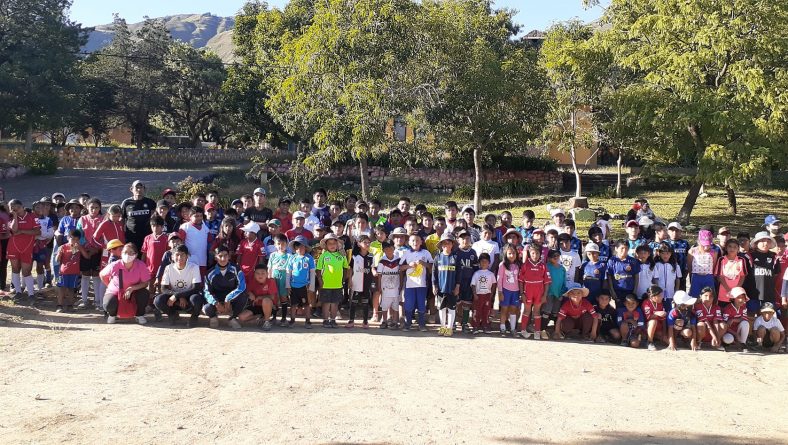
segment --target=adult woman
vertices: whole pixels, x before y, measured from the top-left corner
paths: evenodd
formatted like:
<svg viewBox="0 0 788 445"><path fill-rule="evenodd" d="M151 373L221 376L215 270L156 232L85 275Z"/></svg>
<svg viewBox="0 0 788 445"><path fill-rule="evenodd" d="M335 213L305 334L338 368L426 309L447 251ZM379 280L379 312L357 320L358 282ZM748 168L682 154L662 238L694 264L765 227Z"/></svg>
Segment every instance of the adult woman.
<svg viewBox="0 0 788 445"><path fill-rule="evenodd" d="M138 324L145 324L146 320L144 316L149 297L148 285L151 278L151 274L144 262L138 259L139 249L131 242L123 246L121 253L121 260L110 263L100 272L101 279L108 286L103 299L104 308L108 314L107 323L111 324L115 323L117 317L124 318L135 317Z"/></svg>

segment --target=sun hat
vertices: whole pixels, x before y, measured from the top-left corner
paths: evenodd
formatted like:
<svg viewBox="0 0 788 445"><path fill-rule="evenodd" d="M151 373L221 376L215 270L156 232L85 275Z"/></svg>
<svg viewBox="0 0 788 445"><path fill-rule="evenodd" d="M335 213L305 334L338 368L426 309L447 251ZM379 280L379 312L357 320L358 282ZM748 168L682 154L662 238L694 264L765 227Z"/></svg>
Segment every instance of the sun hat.
<svg viewBox="0 0 788 445"><path fill-rule="evenodd" d="M121 247L124 245L121 241L117 239L112 239L114 240L109 241L106 246L107 250L112 250L116 248Z"/></svg>
<svg viewBox="0 0 788 445"><path fill-rule="evenodd" d="M312 250L311 249L309 242L309 241L306 237L302 236L296 236L288 245L289 249L293 251L296 251L296 244L305 246L307 250L308 251Z"/></svg>
<svg viewBox="0 0 788 445"><path fill-rule="evenodd" d="M402 227L397 227L391 232L391 236L393 237L400 236L407 236L407 231Z"/></svg>
<svg viewBox="0 0 788 445"><path fill-rule="evenodd" d="M565 216L565 215L564 211L560 208L555 208L550 211L550 214L551 218L556 216L560 214Z"/></svg>
<svg viewBox="0 0 788 445"><path fill-rule="evenodd" d="M771 302L764 302L760 309L760 313L766 312L770 312L774 313L776 312L774 306Z"/></svg>
<svg viewBox="0 0 788 445"><path fill-rule="evenodd" d="M589 294L589 289L585 287L578 283L571 282L567 284L567 289L565 293L563 295L568 297L571 292L576 290L581 292L583 297L584 298L588 296Z"/></svg>
<svg viewBox="0 0 788 445"><path fill-rule="evenodd" d="M297 211L293 213L293 219L304 219L306 218L306 214L305 213L300 211Z"/></svg>
<svg viewBox="0 0 788 445"><path fill-rule="evenodd" d="M671 222L668 226L668 230L673 229L683 231L683 228L681 224L677 222Z"/></svg>
<svg viewBox="0 0 788 445"><path fill-rule="evenodd" d="M769 241L768 249L772 249L776 247L776 243L767 231L762 231L757 233L751 241L753 245L757 244L760 241L765 240Z"/></svg>
<svg viewBox="0 0 788 445"><path fill-rule="evenodd" d="M626 228L633 227L639 227L640 225L638 221L633 219L626 222L625 226Z"/></svg>
<svg viewBox="0 0 788 445"><path fill-rule="evenodd" d="M246 233L258 233L260 229L260 226L256 223L252 221L251 221L242 227L242 231Z"/></svg>
<svg viewBox="0 0 788 445"><path fill-rule="evenodd" d="M443 244L447 241L451 242L455 247L456 245L456 241L454 237L451 233L447 231L441 236L440 240L437 244L438 249L442 249Z"/></svg>
<svg viewBox="0 0 788 445"><path fill-rule="evenodd" d="M259 187L254 190L253 195L256 194L258 194L267 195L266 191L263 187Z"/></svg>
<svg viewBox="0 0 788 445"><path fill-rule="evenodd" d="M337 241L339 245L340 241L338 237L332 233L330 233L326 235L320 241L320 247L325 250L327 250L326 243L331 240Z"/></svg>
<svg viewBox="0 0 788 445"><path fill-rule="evenodd" d="M518 230L514 228L509 228L504 234L503 239L505 239L514 234L518 236L519 240L518 244L522 244L522 235Z"/></svg>
<svg viewBox="0 0 788 445"><path fill-rule="evenodd" d="M729 291L729 296L734 299L740 296L744 296L746 301L749 301L749 297L748 297L744 288L740 287L735 287Z"/></svg>
<svg viewBox="0 0 788 445"><path fill-rule="evenodd" d="M694 304L697 300L697 298L690 297L685 291L679 290L674 293L673 300L675 305L686 305L690 306Z"/></svg>
<svg viewBox="0 0 788 445"><path fill-rule="evenodd" d="M767 215L764 220L764 222L763 226L771 225L772 224L779 223L780 219L775 215Z"/></svg>
<svg viewBox="0 0 788 445"><path fill-rule="evenodd" d="M701 246L705 246L706 247L711 245L712 243L713 236L711 231L707 230L700 230L698 236L698 242Z"/></svg>
<svg viewBox="0 0 788 445"><path fill-rule="evenodd" d="M599 253L600 251L599 246L595 243L589 242L585 247L585 252L594 252Z"/></svg>
<svg viewBox="0 0 788 445"><path fill-rule="evenodd" d="M639 218L638 223L641 226L650 226L654 224L653 220L647 216L641 216L643 217Z"/></svg>

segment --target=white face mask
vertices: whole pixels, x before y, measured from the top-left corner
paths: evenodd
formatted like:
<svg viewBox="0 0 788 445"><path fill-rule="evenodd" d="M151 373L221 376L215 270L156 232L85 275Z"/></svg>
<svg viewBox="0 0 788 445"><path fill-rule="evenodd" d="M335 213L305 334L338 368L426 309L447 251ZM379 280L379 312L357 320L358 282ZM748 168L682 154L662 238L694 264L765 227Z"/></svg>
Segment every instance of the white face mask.
<svg viewBox="0 0 788 445"><path fill-rule="evenodd" d="M134 255L123 253L121 256L122 261L127 264L132 263L136 257Z"/></svg>

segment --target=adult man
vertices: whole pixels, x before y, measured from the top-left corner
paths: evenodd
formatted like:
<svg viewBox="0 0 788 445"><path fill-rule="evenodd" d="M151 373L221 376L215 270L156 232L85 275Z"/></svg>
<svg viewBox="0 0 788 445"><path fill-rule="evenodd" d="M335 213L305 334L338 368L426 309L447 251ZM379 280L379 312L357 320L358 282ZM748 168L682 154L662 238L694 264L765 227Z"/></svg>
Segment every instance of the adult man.
<svg viewBox="0 0 788 445"><path fill-rule="evenodd" d="M265 227L267 221L273 217L273 211L265 206L267 197L266 190L261 187L257 187L253 193L253 206L246 208L242 216L243 221L247 222L251 221L256 223L261 227Z"/></svg>
<svg viewBox="0 0 788 445"><path fill-rule="evenodd" d="M150 219L156 210L156 202L149 198L145 197L145 185L139 180L135 180L130 187L132 197L126 199L121 203L122 215L125 225L125 233L126 241L135 245L140 252L146 236L152 233L150 225Z"/></svg>

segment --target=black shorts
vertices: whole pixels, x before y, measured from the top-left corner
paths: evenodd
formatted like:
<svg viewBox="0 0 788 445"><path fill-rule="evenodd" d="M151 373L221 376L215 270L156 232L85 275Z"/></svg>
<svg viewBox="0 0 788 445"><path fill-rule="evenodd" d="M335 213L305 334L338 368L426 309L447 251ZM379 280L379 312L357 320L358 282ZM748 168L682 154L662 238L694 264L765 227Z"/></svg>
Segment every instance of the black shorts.
<svg viewBox="0 0 788 445"><path fill-rule="evenodd" d="M94 271L96 272L99 270L101 262L102 252L99 252L88 258L80 257L80 271L84 273L85 272L90 272Z"/></svg>
<svg viewBox="0 0 788 445"><path fill-rule="evenodd" d="M343 298L344 289L340 288L341 289L321 289L319 292L319 299L321 304L337 304L341 302Z"/></svg>
<svg viewBox="0 0 788 445"><path fill-rule="evenodd" d="M308 295L307 286L299 288L291 288L290 297L290 303L293 307L297 307L302 308L308 306Z"/></svg>
<svg viewBox="0 0 788 445"><path fill-rule="evenodd" d="M456 309L457 297L452 293L444 294L446 293L438 293L436 296L436 306L439 310L444 309L448 309L452 310Z"/></svg>
<svg viewBox="0 0 788 445"><path fill-rule="evenodd" d="M462 302L471 303L473 302L473 291L471 287L463 288L461 287L460 289L458 301Z"/></svg>
<svg viewBox="0 0 788 445"><path fill-rule="evenodd" d="M351 296L351 302L354 304L370 304L371 300L370 296L372 292L353 292Z"/></svg>

